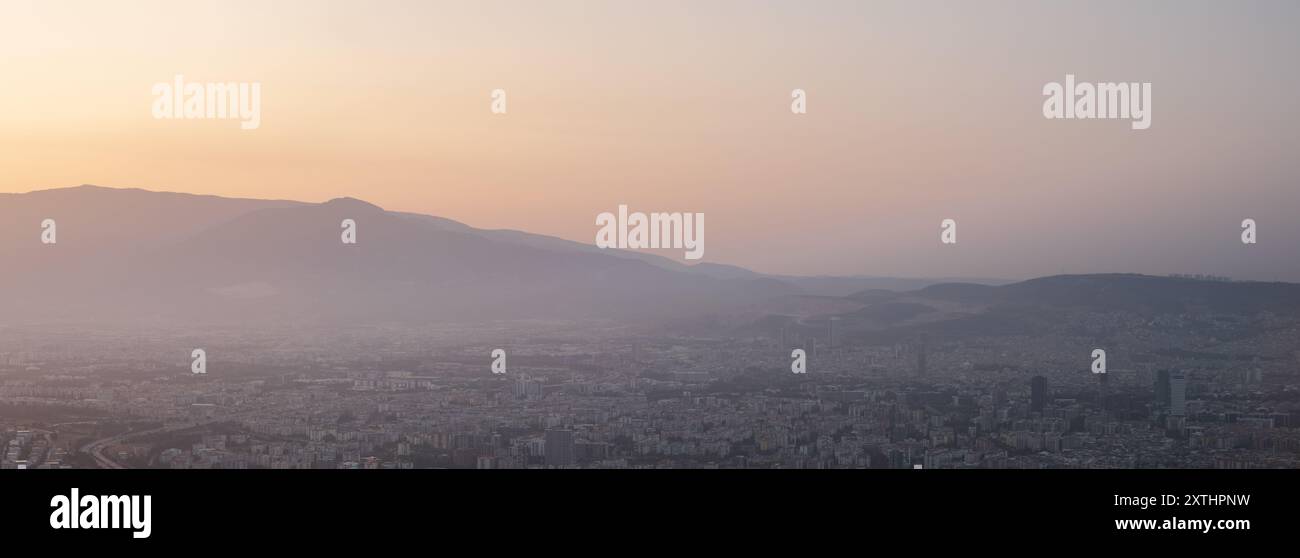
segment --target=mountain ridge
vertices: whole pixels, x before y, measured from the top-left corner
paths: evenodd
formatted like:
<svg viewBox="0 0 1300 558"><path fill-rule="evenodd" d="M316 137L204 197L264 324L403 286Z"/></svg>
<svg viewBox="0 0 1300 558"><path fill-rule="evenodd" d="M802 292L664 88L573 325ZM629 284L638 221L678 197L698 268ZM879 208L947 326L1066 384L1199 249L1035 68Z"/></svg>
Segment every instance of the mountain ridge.
<svg viewBox="0 0 1300 558"><path fill-rule="evenodd" d="M72 318L115 320L134 315L197 319L219 316L229 320L284 318L359 321L383 320L414 321L482 318L673 318L684 312L742 313L765 298L790 294L795 287L757 275L740 279L715 277L659 256L604 250L575 242L517 231L477 229L442 217L390 211L356 198L342 197L319 203L231 198L86 185L0 196L0 255L13 272L0 276L0 285L13 295L0 301L0 310L11 319ZM46 216L57 221L58 243L41 245L37 226ZM349 246L339 240L343 218L357 221L358 243Z"/></svg>
<svg viewBox="0 0 1300 558"><path fill-rule="evenodd" d="M311 322L434 321L477 319L606 319L675 323L703 319L741 324L762 322L771 315L844 317L844 330L908 327L1012 307L1115 309L1148 314L1179 311L1254 312L1270 310L1300 313L1300 285L1274 282L1222 282L1128 274L1057 275L1021 281L973 283L901 278L768 275L732 265L706 262L690 265L650 253L601 249L593 245L511 229L481 229L442 217L387 209L347 195L318 203L283 200L264 200L86 185L0 196L0 260L7 263L0 285L10 295L0 299L0 323L66 319L113 321L139 319ZM41 245L39 223L48 216L58 222L58 244ZM344 245L340 239L342 219L357 221L357 245Z"/></svg>

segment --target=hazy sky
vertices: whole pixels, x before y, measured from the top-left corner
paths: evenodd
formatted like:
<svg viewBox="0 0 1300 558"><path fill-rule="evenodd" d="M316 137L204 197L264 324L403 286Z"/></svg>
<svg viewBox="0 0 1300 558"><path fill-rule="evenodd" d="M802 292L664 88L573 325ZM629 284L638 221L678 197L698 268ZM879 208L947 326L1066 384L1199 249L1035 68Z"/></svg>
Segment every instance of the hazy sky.
<svg viewBox="0 0 1300 558"><path fill-rule="evenodd" d="M1022 277L1067 272L1207 272L1245 278L1300 280L1300 112L1297 108L1300 2L1059 2L600 1L422 2L231 1L75 2L0 0L0 191L15 192L83 184L312 201L352 195L390 209L435 214L485 228L512 228L592 242L597 214L627 203L634 211L701 211L707 215L706 260L778 273ZM151 86L179 74L193 81L261 82L261 128L243 132L235 121L157 120L151 116ZM1123 120L1049 120L1042 117L1043 86L1071 72L1081 81L1152 82L1152 126L1136 132ZM939 244L939 222L947 217L958 221L958 245ZM1240 244L1240 222L1247 217L1259 222L1259 245ZM808 114L792 115L789 96L795 87L808 91ZM507 91L508 115L490 113L491 90Z"/></svg>

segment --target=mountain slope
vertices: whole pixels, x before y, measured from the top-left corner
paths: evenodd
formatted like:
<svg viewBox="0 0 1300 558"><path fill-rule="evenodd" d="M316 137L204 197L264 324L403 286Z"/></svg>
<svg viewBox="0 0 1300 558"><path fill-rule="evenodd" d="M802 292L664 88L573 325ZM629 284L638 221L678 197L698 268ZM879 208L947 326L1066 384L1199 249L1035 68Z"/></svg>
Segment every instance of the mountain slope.
<svg viewBox="0 0 1300 558"><path fill-rule="evenodd" d="M482 231L446 219L389 211L349 197L320 204L250 200L83 187L5 196L0 214L7 225L0 243L0 257L8 264L0 282L7 295L0 302L1 320L131 321L135 320L323 322L414 322L477 319L536 318L604 318L664 320L708 313L747 313L771 299L796 292L790 285L753 274L721 279L659 256L603 251L588 245L514 231ZM46 215L58 220L58 245L41 245L39 223ZM358 243L346 246L339 239L344 218L356 221Z"/></svg>

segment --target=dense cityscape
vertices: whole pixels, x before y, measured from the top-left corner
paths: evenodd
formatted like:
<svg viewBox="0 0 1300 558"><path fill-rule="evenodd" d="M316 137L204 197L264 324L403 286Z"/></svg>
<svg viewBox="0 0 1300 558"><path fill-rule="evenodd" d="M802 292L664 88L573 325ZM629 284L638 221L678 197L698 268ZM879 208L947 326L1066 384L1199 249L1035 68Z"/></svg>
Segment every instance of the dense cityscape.
<svg viewBox="0 0 1300 558"><path fill-rule="evenodd" d="M183 334L137 329L111 334L68 327L5 329L0 337L0 441L4 468L271 468L276 469L567 468L1293 468L1300 465L1300 336L1294 322L1262 314L1245 325L1260 334L1218 338L1189 323L1143 321L1124 313L1073 316L1070 328L1028 336L911 337L892 344L867 344L836 332L834 320L794 322L768 335L708 338L638 332L609 324L521 322L467 326L204 332ZM1096 336L1076 333L1107 323L1108 370L1099 375L1088 368ZM791 346L806 350L807 374L791 373ZM201 347L207 352L206 374L191 372L191 350ZM502 374L492 370L495 348L505 350Z"/></svg>

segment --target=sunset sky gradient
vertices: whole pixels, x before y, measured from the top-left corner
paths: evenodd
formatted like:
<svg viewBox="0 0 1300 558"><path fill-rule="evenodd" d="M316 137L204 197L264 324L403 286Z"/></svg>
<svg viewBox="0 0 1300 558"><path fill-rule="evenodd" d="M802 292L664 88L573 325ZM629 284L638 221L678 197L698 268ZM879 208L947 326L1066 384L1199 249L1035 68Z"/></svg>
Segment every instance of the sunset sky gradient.
<svg viewBox="0 0 1300 558"><path fill-rule="evenodd" d="M439 215L482 228L510 228L592 242L596 215L625 203L635 211L689 211L707 214L707 260L771 273L1008 278L1091 272L1212 273L1244 279L1300 280L1300 112L1297 108L1300 2L989 1L971 2L548 1L528 2L195 1L69 2L0 0L0 192L19 192L84 184L247 197L320 201L351 195L390 209ZM1152 128L1134 132L1125 121L1044 120L1042 86L1069 73L1087 81L1152 82ZM262 83L262 127L243 132L236 121L154 120L150 87L177 74L194 81ZM1240 244L1240 221L1249 217L1259 222L1259 245ZM939 245L939 222L957 219L959 244ZM790 91L808 91L808 115L790 114ZM492 115L489 92L506 89L509 113Z"/></svg>

